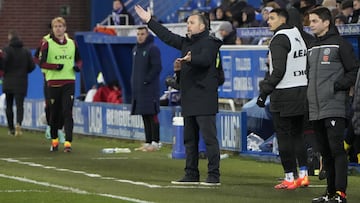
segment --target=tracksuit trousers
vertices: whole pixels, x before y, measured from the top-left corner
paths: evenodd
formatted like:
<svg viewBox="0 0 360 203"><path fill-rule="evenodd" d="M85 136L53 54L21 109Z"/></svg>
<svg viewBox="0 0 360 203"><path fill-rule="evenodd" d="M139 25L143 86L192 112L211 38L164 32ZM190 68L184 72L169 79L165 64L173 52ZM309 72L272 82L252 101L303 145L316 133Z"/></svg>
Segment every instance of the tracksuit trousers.
<svg viewBox="0 0 360 203"><path fill-rule="evenodd" d="M64 121L65 140L71 142L72 142L73 128L73 117L72 112L74 100L75 84L71 83L72 84L66 84L62 86L49 87L48 90L50 105L50 130L52 139L58 138L58 131L59 127Z"/></svg>
<svg viewBox="0 0 360 203"><path fill-rule="evenodd" d="M348 164L346 152L345 152L343 143L344 139L344 134L346 126L346 122L345 118L334 117L332 118L327 118L319 120L313 121L313 124L320 152L322 156L323 160L323 166L327 173L327 189L330 194L334 194L336 191L340 191L346 193L347 183L347 174Z"/></svg>
<svg viewBox="0 0 360 203"><path fill-rule="evenodd" d="M283 168L285 173L293 172L296 177L297 173L297 163L298 161L299 167L303 166L307 166L307 153L305 145L303 132L304 116L302 115L285 117L281 117L279 112L272 112L273 121L275 129L277 136L279 152L280 157Z"/></svg>

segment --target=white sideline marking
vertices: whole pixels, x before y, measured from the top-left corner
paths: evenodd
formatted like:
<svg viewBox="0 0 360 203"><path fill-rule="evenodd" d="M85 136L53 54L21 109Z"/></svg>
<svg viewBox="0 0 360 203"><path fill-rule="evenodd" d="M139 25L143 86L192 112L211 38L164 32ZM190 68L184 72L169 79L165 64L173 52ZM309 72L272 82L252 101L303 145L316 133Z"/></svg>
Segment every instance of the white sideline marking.
<svg viewBox="0 0 360 203"><path fill-rule="evenodd" d="M0 158L0 160L6 161L8 162L20 164L34 167L38 167L46 169L50 169L63 172L67 172L71 173L80 174L93 178L98 178L104 180L112 180L118 182L125 183L152 188L186 188L184 189L191 188L213 188L215 187L207 186L175 186L169 185L171 186L163 186L154 184L150 184L145 182L135 181L123 179L119 179L111 177L104 177L98 174L86 173L88 172L67 169L54 167L52 166L46 166L41 164L30 162L25 162L18 160L10 158Z"/></svg>
<svg viewBox="0 0 360 203"><path fill-rule="evenodd" d="M27 193L25 192L34 193L32 192L45 193L50 191L36 190L0 190L0 193Z"/></svg>
<svg viewBox="0 0 360 203"><path fill-rule="evenodd" d="M6 175L4 174L0 174L0 177L16 180L18 181L30 183L43 186L56 188L59 189L72 192L74 193L81 194L96 195L105 197L109 197L115 199L119 199L133 202L140 203L151 203L151 202L138 199L131 198L127 197L114 195L101 193L91 193L84 190L79 189L71 187L64 186L53 184L50 183L37 181L21 177L11 176ZM23 190L18 190L21 191Z"/></svg>
<svg viewBox="0 0 360 203"><path fill-rule="evenodd" d="M130 158L126 157L101 157L97 158L92 158L95 160L127 160Z"/></svg>
<svg viewBox="0 0 360 203"><path fill-rule="evenodd" d="M162 186L162 188L171 188L186 189L192 188L196 189L194 188L199 189L216 189L220 187L218 186L208 186L194 185L190 186L192 185L183 186L177 185L173 185L169 186Z"/></svg>
<svg viewBox="0 0 360 203"><path fill-rule="evenodd" d="M316 188L324 188L328 186L326 185L313 185L311 184L307 187Z"/></svg>

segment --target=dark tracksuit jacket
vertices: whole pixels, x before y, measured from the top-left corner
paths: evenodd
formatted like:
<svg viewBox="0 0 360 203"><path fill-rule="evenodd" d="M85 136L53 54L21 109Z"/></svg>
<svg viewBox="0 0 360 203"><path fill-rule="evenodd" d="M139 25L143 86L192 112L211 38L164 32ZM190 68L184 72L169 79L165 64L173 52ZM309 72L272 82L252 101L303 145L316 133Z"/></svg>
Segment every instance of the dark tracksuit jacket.
<svg viewBox="0 0 360 203"><path fill-rule="evenodd" d="M313 125L316 135L316 137L320 152L323 158L323 165L328 174L327 179L327 190L331 195L338 191L346 192L347 184L347 157L343 145L344 135L346 124L346 115L347 101L349 97L349 88L354 85L359 64L355 57L353 49L350 43L349 43L340 36L335 26L330 26L329 30L324 36L318 37L316 41L311 45L308 51L308 63L309 67L308 74L308 87L307 96L309 104L309 120L313 121Z"/></svg>
<svg viewBox="0 0 360 203"><path fill-rule="evenodd" d="M308 73L309 81L307 94L309 105L309 120L318 120L331 117L339 117L346 118L346 101L348 98L348 94L349 88L355 84L356 76L359 64L354 54L352 46L338 34L337 28L331 28L325 35L319 38L312 44L308 54L308 59L309 69Z"/></svg>
<svg viewBox="0 0 360 203"><path fill-rule="evenodd" d="M220 175L219 170L219 161L220 154L217 136L215 116L218 111L218 72L216 68L216 60L219 49L222 44L221 40L209 35L209 31L207 30L197 34L192 35L191 38L181 36L170 31L159 23L151 19L148 23L149 28L163 41L167 44L181 51L181 56L185 56L190 50L191 54L191 62L182 63L181 67L181 71L176 74L180 80L181 104L184 119L184 142L186 149L186 163L185 170L186 176L191 176L195 179L199 179L198 160L198 154L199 128L205 141L208 160L208 177L212 177L218 180Z"/></svg>

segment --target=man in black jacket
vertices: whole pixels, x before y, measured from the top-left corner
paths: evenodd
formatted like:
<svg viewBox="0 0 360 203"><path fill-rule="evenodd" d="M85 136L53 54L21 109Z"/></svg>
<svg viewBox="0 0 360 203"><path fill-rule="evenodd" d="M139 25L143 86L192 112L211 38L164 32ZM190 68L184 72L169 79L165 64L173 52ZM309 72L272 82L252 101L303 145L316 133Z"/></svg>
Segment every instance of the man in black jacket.
<svg viewBox="0 0 360 203"><path fill-rule="evenodd" d="M139 16L158 37L167 44L181 51L182 58L176 59L181 62L181 71L175 71L180 81L182 115L184 116L184 142L186 150L186 158L185 175L181 180L171 182L174 184L199 184L199 180L200 176L198 166L198 153L199 131L201 132L205 142L208 161L208 175L203 185L220 185L220 174L219 169L220 155L219 144L217 139L216 120L216 114L218 111L218 74L216 68L216 62L217 54L222 43L221 40L209 35L209 21L203 14L194 14L188 17L187 24L187 28L188 32L186 38L173 33L151 18L150 10L146 11L141 7L137 5L135 10Z"/></svg>
<svg viewBox="0 0 360 203"><path fill-rule="evenodd" d="M159 88L160 84L159 80L160 74L162 68L161 63L160 50L154 43L154 37L151 35L146 27L139 27L137 30L137 43L133 50L133 63L131 80L132 96L131 104L132 102L131 115L141 115L144 123L145 139L145 143L137 150L146 151L155 151L159 149L159 141L160 137L159 132L159 122L157 114L160 112L159 102L159 92L160 92Z"/></svg>
<svg viewBox="0 0 360 203"><path fill-rule="evenodd" d="M308 54L308 60L309 68L308 75L309 81L307 95L309 103L309 120L313 122L319 149L323 159L323 166L327 173L327 192L323 196L313 199L313 202L339 202L346 203L347 173L347 156L344 147L344 133L346 126L346 110L350 87L354 85L359 65L354 53L352 46L340 36L338 31L334 24L331 13L326 7L319 7L309 11L310 27L318 40L311 45Z"/></svg>
<svg viewBox="0 0 360 203"><path fill-rule="evenodd" d="M270 109L278 141L280 159L284 170L285 176L284 180L279 184L275 185L275 189L287 189L292 190L302 186L309 186L309 181L307 171L307 159L303 134L303 127L304 113L306 112L305 105L307 82L306 73L306 55L307 49L306 44L302 37L300 32L297 27L291 26L286 23L289 18L288 12L283 9L274 9L270 12L268 22L271 31L274 31L274 35L271 40L269 54L270 61L269 65L270 67L269 76L259 84L260 92L257 103L261 107L265 107L264 103L268 95L271 95L270 100ZM299 165L299 174L297 174L297 161Z"/></svg>
<svg viewBox="0 0 360 203"><path fill-rule="evenodd" d="M10 31L8 37L9 41L9 45L3 49L3 68L4 74L3 87L3 91L6 95L6 113L9 131L9 134L18 136L22 134L21 125L23 120L24 108L24 99L27 93L28 83L28 74L34 70L35 66L31 54L29 50L23 47L23 43L14 31ZM14 98L16 105L16 125L14 128L14 121L13 104Z"/></svg>

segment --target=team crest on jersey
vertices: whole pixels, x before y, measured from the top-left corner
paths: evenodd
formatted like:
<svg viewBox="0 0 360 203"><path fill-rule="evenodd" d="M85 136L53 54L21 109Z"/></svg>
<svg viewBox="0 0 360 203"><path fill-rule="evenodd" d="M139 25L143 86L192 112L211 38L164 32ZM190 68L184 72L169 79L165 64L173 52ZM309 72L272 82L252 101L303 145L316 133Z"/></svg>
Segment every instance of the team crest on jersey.
<svg viewBox="0 0 360 203"><path fill-rule="evenodd" d="M330 52L330 48L325 48L323 52L325 56L326 55L329 55L331 51Z"/></svg>
<svg viewBox="0 0 360 203"><path fill-rule="evenodd" d="M323 52L323 55L322 59L321 64L330 64L329 59L329 55L331 51L330 52L330 48L325 48Z"/></svg>

